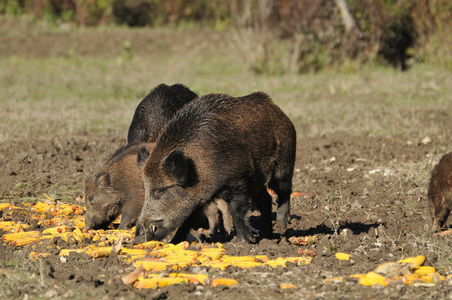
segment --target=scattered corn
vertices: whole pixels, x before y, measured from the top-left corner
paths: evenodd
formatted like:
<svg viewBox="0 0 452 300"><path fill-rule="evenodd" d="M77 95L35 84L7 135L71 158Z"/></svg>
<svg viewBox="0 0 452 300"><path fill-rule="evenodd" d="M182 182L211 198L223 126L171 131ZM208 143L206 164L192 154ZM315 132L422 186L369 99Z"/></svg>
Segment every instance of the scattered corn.
<svg viewBox="0 0 452 300"><path fill-rule="evenodd" d="M421 266L425 261L425 256L421 255L420 255L416 257L411 257L401 260L399 260L399 263L405 263L410 264L410 266L414 268L417 267Z"/></svg>
<svg viewBox="0 0 452 300"><path fill-rule="evenodd" d="M350 257L352 257L351 255L343 253L336 253L335 256L337 259L342 260L350 260Z"/></svg>
<svg viewBox="0 0 452 300"><path fill-rule="evenodd" d="M210 285L213 287L215 287L220 285L224 285L230 287L228 286L237 285L239 284L237 280L233 279L215 278L217 279L212 279Z"/></svg>

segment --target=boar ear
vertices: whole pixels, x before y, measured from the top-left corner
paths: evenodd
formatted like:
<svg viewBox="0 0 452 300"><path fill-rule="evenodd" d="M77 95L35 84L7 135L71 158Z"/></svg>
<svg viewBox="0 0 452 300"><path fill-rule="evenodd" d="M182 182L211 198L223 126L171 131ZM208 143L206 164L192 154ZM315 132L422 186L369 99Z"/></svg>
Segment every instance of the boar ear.
<svg viewBox="0 0 452 300"><path fill-rule="evenodd" d="M95 182L100 186L110 186L110 175L106 172L101 172L97 174L96 174L95 178Z"/></svg>
<svg viewBox="0 0 452 300"><path fill-rule="evenodd" d="M144 147L142 147L138 153L137 157L137 161L140 168L142 168L144 164L144 163L149 156L150 154L148 150Z"/></svg>
<svg viewBox="0 0 452 300"><path fill-rule="evenodd" d="M163 169L166 174L170 177L175 179L179 185L184 186L189 186L195 183L197 179L194 163L190 158L186 157L181 149L177 149L172 152L165 160L163 164Z"/></svg>

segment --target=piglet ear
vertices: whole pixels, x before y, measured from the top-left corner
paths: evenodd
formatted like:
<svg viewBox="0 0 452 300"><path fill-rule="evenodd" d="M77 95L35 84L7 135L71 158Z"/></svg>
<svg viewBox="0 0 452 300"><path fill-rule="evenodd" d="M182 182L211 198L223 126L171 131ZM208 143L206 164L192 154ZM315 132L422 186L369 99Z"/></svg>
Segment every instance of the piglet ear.
<svg viewBox="0 0 452 300"><path fill-rule="evenodd" d="M137 157L137 161L140 168L142 168L144 164L144 163L149 156L150 154L148 150L144 147L142 147L138 153Z"/></svg>
<svg viewBox="0 0 452 300"><path fill-rule="evenodd" d="M176 180L177 184L181 186L189 186L193 184L197 181L197 177L193 161L189 158L184 155L183 150L179 149L176 149L166 158L163 164L163 169L167 176Z"/></svg>
<svg viewBox="0 0 452 300"><path fill-rule="evenodd" d="M110 175L106 172L101 172L97 174L96 173L95 180L96 184L103 187L107 187L111 185L110 179Z"/></svg>

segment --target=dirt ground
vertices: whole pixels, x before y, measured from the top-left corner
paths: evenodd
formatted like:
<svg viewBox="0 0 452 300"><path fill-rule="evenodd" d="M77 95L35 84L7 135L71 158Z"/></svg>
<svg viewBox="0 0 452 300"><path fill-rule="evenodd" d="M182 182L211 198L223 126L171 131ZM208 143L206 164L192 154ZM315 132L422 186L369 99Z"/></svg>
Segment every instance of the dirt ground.
<svg viewBox="0 0 452 300"><path fill-rule="evenodd" d="M271 270L261 267L246 270L230 267L223 271L206 269L207 274L237 279L240 285L232 287L214 287L190 284L178 285L148 290L135 290L120 281L121 276L133 270L132 266L113 257L95 260L85 255L71 255L66 263L56 255L38 262L30 261L27 257L32 247L25 246L20 252L7 245L0 245L0 298L33 299L37 298L66 299L96 298L101 299L199 299L428 299L452 299L452 280L445 280L429 287L408 285L398 282L385 287L367 287L352 281L337 283L324 283L327 278L370 272L380 264L423 254L427 259L426 264L434 266L443 277L452 273L451 237L428 236L427 231L430 224L426 197L429 174L441 155L451 150L450 141L452 122L451 111L431 111L434 117L427 117L419 122L438 127L438 135L421 135L417 130L410 133L379 135L367 133L358 135L342 131L319 135L307 134L306 124L295 123L298 133L297 156L294 179L294 190L302 194L292 199L290 226L285 234L251 245L228 242L223 245L230 255L266 254L270 258L297 256L299 249L315 250L316 255L307 266L290 265ZM29 135L2 140L0 146L0 190L2 202L34 201L43 198L43 191L62 201L72 201L78 196L83 196L83 186L86 176L100 166L117 148L125 143L126 127L111 133L64 135L55 134L42 138ZM318 235L318 242L305 246L288 243L289 237ZM41 39L26 42L21 51L29 52L29 56L40 56L43 48L35 46ZM342 261L335 258L336 251L352 254L351 261ZM297 287L293 289L280 289L280 283L291 283ZM2 45L0 53L5 58L11 49ZM21 42L8 37L10 45L15 47ZM91 51L92 43L88 42L85 51ZM258 218L251 217L251 223L257 222ZM64 45L64 41L58 40L59 45ZM84 47L78 40L77 47ZM89 36L88 41L97 41ZM193 266L184 271L193 271Z"/></svg>

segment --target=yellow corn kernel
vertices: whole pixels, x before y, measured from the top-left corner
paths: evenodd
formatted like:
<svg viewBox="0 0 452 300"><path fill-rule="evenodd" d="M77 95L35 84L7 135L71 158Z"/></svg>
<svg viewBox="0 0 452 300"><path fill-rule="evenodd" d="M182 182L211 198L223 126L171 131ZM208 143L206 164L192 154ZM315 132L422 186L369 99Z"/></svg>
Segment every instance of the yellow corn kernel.
<svg viewBox="0 0 452 300"><path fill-rule="evenodd" d="M285 257L286 261L297 264L298 265L306 265L310 263L312 259L312 257Z"/></svg>
<svg viewBox="0 0 452 300"><path fill-rule="evenodd" d="M215 278L217 279L212 279L210 284L213 288L214 287L221 285L224 285L229 287L229 286L233 285L237 285L239 284L237 280L233 279Z"/></svg>
<svg viewBox="0 0 452 300"><path fill-rule="evenodd" d="M418 275L431 274L436 272L436 269L434 267L430 266L418 266L420 267L415 267L414 273Z"/></svg>
<svg viewBox="0 0 452 300"><path fill-rule="evenodd" d="M416 257L411 257L401 260L397 261L400 263L405 263L410 264L410 266L414 268L417 267L421 266L425 261L425 256L421 255L420 255Z"/></svg>
<svg viewBox="0 0 452 300"><path fill-rule="evenodd" d="M0 203L0 211L4 210L5 209L10 207L12 205L9 203Z"/></svg>
<svg viewBox="0 0 452 300"><path fill-rule="evenodd" d="M281 283L280 285L280 289L294 289L298 287L290 283Z"/></svg>
<svg viewBox="0 0 452 300"><path fill-rule="evenodd" d="M338 252L340 253L336 253L335 256L337 259L342 260L350 260L350 256L351 257L353 256L348 254L342 253Z"/></svg>
<svg viewBox="0 0 452 300"><path fill-rule="evenodd" d="M133 286L138 289L145 289L158 287L162 287L170 285L186 283L188 282L188 278L170 277L163 277L161 278L151 278L139 279Z"/></svg>
<svg viewBox="0 0 452 300"><path fill-rule="evenodd" d="M188 282L196 283L200 283L204 285L206 280L208 279L208 275L206 274L197 274L179 273L173 273L169 274L169 277L174 277L187 278L188 280Z"/></svg>

